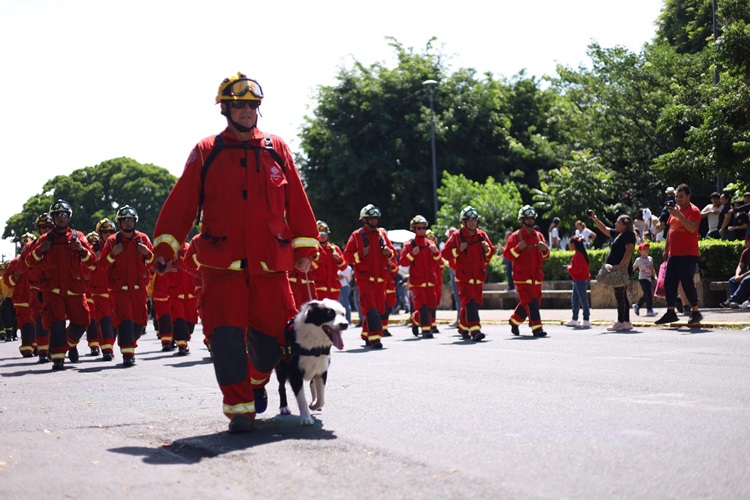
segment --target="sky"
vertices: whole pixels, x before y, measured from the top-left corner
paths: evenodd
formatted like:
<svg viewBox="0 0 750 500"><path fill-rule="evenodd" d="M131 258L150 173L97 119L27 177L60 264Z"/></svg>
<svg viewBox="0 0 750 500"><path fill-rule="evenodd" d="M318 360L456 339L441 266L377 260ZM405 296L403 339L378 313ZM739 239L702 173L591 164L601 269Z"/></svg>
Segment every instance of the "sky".
<svg viewBox="0 0 750 500"><path fill-rule="evenodd" d="M226 124L213 101L221 80L240 71L259 81L265 94L259 128L283 137L295 151L304 116L312 114L316 87L335 84L339 68L351 68L355 60L368 66L380 62L395 67L394 53L385 37L392 37L419 54L432 37L436 37L452 69L471 68L509 79L523 69L530 75L554 74L557 63L575 67L589 62L585 49L593 40L605 47L621 45L637 53L653 36L663 0L465 0L461 1L383 0L375 2L277 0L262 2L221 2L202 0L128 0L0 0L0 124L5 180L0 198L0 221L2 225L53 177L122 156L165 168L178 177L190 151L199 139L220 132ZM0 252L8 260L15 250L10 240L0 240Z"/></svg>

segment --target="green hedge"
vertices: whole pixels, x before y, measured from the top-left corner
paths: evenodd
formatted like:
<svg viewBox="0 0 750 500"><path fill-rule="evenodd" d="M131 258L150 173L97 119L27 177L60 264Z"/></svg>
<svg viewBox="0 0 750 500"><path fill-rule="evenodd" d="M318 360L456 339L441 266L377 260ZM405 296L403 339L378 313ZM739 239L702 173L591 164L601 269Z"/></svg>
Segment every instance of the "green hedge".
<svg viewBox="0 0 750 500"><path fill-rule="evenodd" d="M744 241L701 240L699 244L700 253L699 262L701 277L705 279L726 280L734 274L741 253L744 246ZM562 280L569 279L569 275L563 272L563 266L570 264L574 252L569 250L557 250L552 252L550 258L544 264L543 269L546 280ZM505 271L501 256L495 256L488 269L488 282L495 283L505 281ZM588 251L592 279L596 276L608 253L609 249L594 249ZM654 265L657 270L662 262L664 243L660 242L651 244L649 255L653 258Z"/></svg>

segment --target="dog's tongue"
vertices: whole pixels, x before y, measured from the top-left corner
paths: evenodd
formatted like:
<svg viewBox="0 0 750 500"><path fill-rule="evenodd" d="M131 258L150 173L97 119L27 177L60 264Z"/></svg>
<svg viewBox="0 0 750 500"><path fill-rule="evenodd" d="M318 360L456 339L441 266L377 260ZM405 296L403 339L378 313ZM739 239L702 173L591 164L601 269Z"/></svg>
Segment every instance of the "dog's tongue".
<svg viewBox="0 0 750 500"><path fill-rule="evenodd" d="M344 344L342 336L340 332L332 329L331 334L331 339L333 343L333 344L338 350L342 350L344 348Z"/></svg>

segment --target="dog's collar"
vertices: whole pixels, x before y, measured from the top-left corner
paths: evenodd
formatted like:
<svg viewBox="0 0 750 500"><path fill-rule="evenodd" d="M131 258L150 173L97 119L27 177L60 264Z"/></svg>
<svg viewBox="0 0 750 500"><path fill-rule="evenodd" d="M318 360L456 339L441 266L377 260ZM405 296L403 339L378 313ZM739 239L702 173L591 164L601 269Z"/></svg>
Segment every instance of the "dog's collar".
<svg viewBox="0 0 750 500"><path fill-rule="evenodd" d="M306 349L299 346L299 355L309 356L313 356L318 357L324 355L330 355L330 346L327 347L319 347L311 349Z"/></svg>

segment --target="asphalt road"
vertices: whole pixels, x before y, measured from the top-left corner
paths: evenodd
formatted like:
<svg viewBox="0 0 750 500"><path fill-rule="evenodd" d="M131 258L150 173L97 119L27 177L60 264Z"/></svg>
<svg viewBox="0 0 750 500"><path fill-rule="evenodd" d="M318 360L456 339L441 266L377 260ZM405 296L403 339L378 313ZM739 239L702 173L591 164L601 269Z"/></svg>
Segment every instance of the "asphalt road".
<svg viewBox="0 0 750 500"><path fill-rule="evenodd" d="M345 334L346 350L333 353L326 404L313 427L300 427L293 399L294 416L279 416L275 378L269 385L269 410L258 418L253 434L237 436L226 433L227 420L221 413L221 398L199 328L191 343L192 355L181 358L162 352L152 330L140 341L135 368L121 369L119 353L113 364L86 356L60 373L18 356L18 342L0 344L0 499L114 498L295 498L313 495L326 498L661 498L750 498L750 333L733 330L644 329L614 334L599 328L578 331L548 325L549 338L511 337L506 326L486 326L487 340L480 343L464 342L446 327L434 340L416 340L407 328L394 326L382 352L362 349L357 328Z"/></svg>

